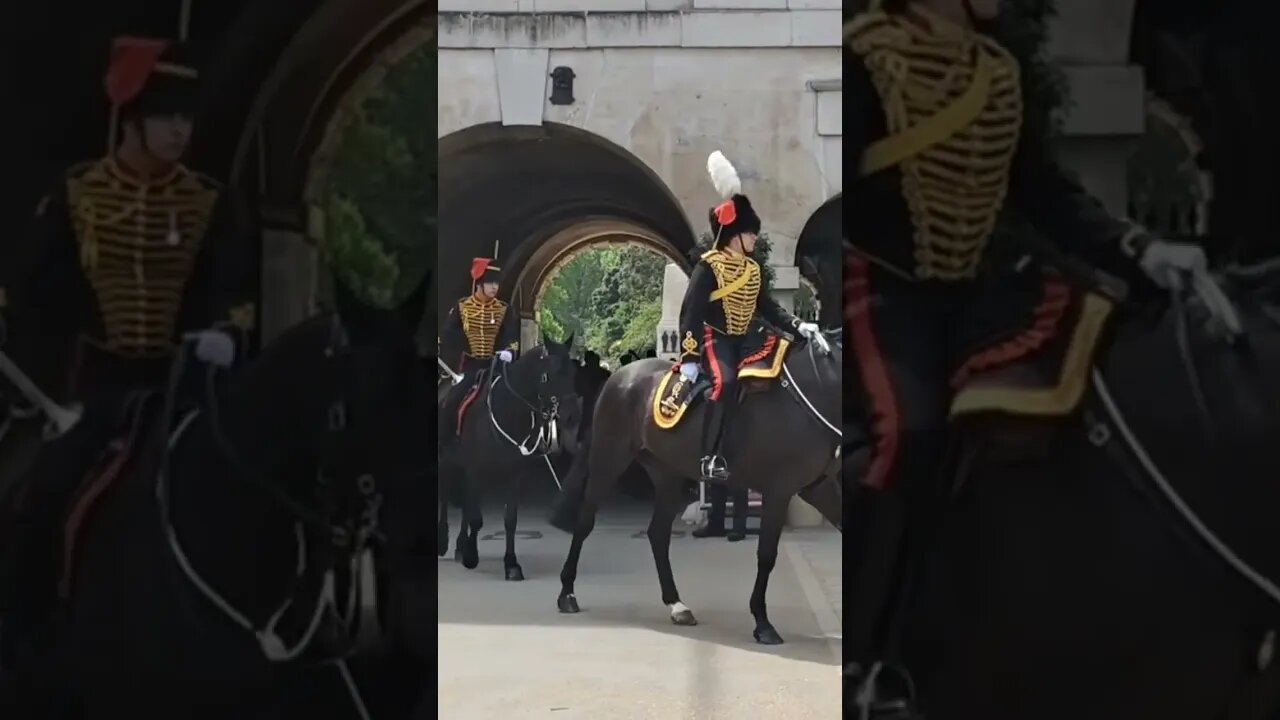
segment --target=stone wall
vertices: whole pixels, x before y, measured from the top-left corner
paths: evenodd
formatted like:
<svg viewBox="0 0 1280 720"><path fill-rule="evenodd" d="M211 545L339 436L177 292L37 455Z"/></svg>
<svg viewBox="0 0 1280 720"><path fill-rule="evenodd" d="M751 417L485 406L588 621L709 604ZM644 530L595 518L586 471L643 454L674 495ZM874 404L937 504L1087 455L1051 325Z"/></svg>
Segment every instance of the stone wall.
<svg viewBox="0 0 1280 720"><path fill-rule="evenodd" d="M624 148L649 167L674 195L696 231L706 226L706 211L717 199L705 173L706 155L719 148L735 163L774 243L773 263L792 266L798 235L811 214L841 188L840 3L824 0L461 0L440 3L439 31L440 63L439 130L441 137L481 122L531 126L551 121L581 128ZM550 72L559 66L573 69L573 104L552 105ZM790 273L778 283L780 291L792 290L799 274Z"/></svg>

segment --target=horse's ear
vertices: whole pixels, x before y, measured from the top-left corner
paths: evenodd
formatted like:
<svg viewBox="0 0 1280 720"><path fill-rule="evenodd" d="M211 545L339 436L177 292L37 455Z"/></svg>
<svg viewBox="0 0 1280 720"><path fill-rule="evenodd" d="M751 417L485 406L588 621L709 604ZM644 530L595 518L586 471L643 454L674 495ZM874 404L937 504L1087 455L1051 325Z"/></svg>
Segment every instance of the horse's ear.
<svg viewBox="0 0 1280 720"><path fill-rule="evenodd" d="M425 276L417 288L400 304L390 309L376 307L358 296L339 276L335 275L333 281L335 309L352 344L365 345L412 338L420 323L425 310L425 296L429 276Z"/></svg>

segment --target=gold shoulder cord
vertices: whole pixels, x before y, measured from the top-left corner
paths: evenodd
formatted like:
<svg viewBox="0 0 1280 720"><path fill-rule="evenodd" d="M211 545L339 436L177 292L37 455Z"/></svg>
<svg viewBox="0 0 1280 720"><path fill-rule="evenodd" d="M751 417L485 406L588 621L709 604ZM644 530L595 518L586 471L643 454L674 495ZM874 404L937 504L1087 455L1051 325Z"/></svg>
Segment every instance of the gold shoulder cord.
<svg viewBox="0 0 1280 720"><path fill-rule="evenodd" d="M860 173L865 175L896 166L901 170L903 195L914 227L916 277L922 279L961 280L973 277L1007 194L1010 169L1021 131L1022 105L1018 64L1001 46L974 33L940 33L883 13L865 13L845 27L849 47L863 58L883 105L889 136L867 148Z"/></svg>

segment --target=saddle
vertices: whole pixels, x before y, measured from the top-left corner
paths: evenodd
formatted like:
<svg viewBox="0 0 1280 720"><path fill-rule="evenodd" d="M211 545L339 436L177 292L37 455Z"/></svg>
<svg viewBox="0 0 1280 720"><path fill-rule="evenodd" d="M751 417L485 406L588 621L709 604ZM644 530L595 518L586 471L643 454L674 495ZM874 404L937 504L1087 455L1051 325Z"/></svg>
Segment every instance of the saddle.
<svg viewBox="0 0 1280 720"><path fill-rule="evenodd" d="M654 394L652 415L655 423L660 429L669 430L676 426L689 408L710 390L713 383L709 378L703 377L693 383L679 373L678 362L670 372L663 375ZM743 381L743 395L763 389L780 375L790 344L786 339L771 334L766 336L759 348L746 355L739 363L737 377Z"/></svg>
<svg viewBox="0 0 1280 720"><path fill-rule="evenodd" d="M1045 283L1043 298L1025 327L979 349L965 360L951 379L954 394L949 416L954 420L985 414L1047 418L1060 418L1072 414L1077 408L1088 385L1089 374L1113 308L1113 302L1098 294L1074 290L1063 281L1052 279Z"/></svg>
<svg viewBox="0 0 1280 720"><path fill-rule="evenodd" d="M116 430L107 440L105 448L77 486L63 524L62 565L58 587L59 597L64 600L69 599L77 551L80 545L83 529L99 503L132 465L147 436L146 430L153 425L163 411L164 395L159 392L146 392L132 396L126 403Z"/></svg>

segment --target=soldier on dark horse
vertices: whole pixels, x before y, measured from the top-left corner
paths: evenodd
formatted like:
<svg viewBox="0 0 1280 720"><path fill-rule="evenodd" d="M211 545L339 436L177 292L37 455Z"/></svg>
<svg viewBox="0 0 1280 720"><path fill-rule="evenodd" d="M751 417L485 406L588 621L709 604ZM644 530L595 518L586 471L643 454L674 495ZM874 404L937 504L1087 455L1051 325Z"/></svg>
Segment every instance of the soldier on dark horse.
<svg viewBox="0 0 1280 720"><path fill-rule="evenodd" d="M193 347L196 359L225 368L246 354L255 316L256 262L232 197L221 185L181 164L191 135L199 76L182 45L162 40L126 37L115 40L105 82L112 118L108 155L73 167L37 206L33 229L12 251L13 266L6 270L2 291L7 339L2 352L53 399L83 405L80 422L39 456L29 475L13 541L5 549L6 627L39 628L50 609L59 521L69 499L109 441L137 426L140 417L156 410L153 391L164 388L174 354ZM184 398L196 388L182 387Z"/></svg>
<svg viewBox="0 0 1280 720"><path fill-rule="evenodd" d="M497 299L501 281L501 269L489 258L475 258L471 265L472 293L451 307L441 330L441 355L446 365L457 364L452 369L457 376L441 402L440 426L442 438L457 438L462 418L491 368L495 359L504 364L512 362L519 353L519 324L517 314L510 311L508 304Z"/></svg>
<svg viewBox="0 0 1280 720"><path fill-rule="evenodd" d="M744 194L733 166L717 150L708 161L709 172L724 201L708 213L715 244L694 269L681 317L682 358L676 365L656 359L637 361L616 371L601 390L586 451L585 471L577 467L564 487L551 522L574 536L561 577L560 612L579 612L574 588L580 551L594 524L595 512L633 461L644 467L655 487L655 507L648 533L658 572L663 599L675 624L696 625L692 611L681 602L670 568L669 549L673 521L683 506L686 481L702 477L744 493L748 486L761 492L764 499L756 581L749 605L756 622L754 637L764 645L783 642L767 617L765 596L789 502L798 492L835 525L840 526L839 458L842 351L811 324L798 321L762 292L760 268L750 255L762 223ZM803 344L792 350L791 340L769 334L758 349L746 347L745 334L761 318L801 336ZM698 382L705 368L710 380Z"/></svg>
<svg viewBox="0 0 1280 720"><path fill-rule="evenodd" d="M918 718L913 688L920 688L929 718L1228 717L1206 697L1230 685L1224 631L1202 642L1220 654L1197 664L1203 684L1188 669L1198 617L1177 589L1191 571L1171 572L1149 530L1144 506L1114 530L1103 517L1133 503L1127 474L1098 448L1120 448L1118 411L1103 412L1104 377L1124 379L1133 420L1143 419L1164 450L1204 451L1193 405L1181 392L1197 361L1244 367L1247 352L1275 364L1276 341L1258 300L1243 298L1237 315L1197 247L1165 242L1132 223L1116 220L1056 167L1023 104L1030 70L987 32L998 18L999 0L889 0L846 25L846 80L855 100L845 136L851 136L856 178L849 197L845 321L856 353L857 380L848 405L865 410L867 462L857 465L844 512L853 534L845 549L848 705L859 720ZM991 241L1001 210L1018 211L1054 243L1033 249L1051 270ZM938 484L958 477L947 458L950 419L993 422L1012 417L1020 442L1011 445L966 423L961 439L964 486ZM1130 305L1090 375L1111 308L1124 296L1117 278L1133 288L1132 300L1160 299L1160 289L1179 299L1188 279L1200 298L1183 307ZM1122 628L1135 627L1178 606L1183 622L1125 638ZM1241 317L1262 333L1229 349L1211 329L1237 328ZM1071 418L1081 406L1094 423L1078 436L1044 419ZM943 525L941 508L961 489L971 494ZM1140 537L1147 557L1127 567L1120 560ZM912 655L903 643L925 638L914 668L901 667ZM1144 598L1143 609L1124 616L1129 596ZM928 584L960 591L915 597ZM1167 664L1157 660L1158 647L1180 648ZM1095 646L1086 644L1105 625L1115 632ZM946 556L925 573L930 552ZM1174 485L1202 482L1183 472ZM1148 643L1166 632L1178 641ZM1149 467L1138 484L1150 492ZM927 602L934 612L907 615ZM1242 456L1256 459L1263 448L1255 446ZM1155 387L1177 381L1173 393ZM1192 370L1178 370L1180 353ZM1109 616L1102 596L1117 609Z"/></svg>
<svg viewBox="0 0 1280 720"><path fill-rule="evenodd" d="M456 558L469 570L478 566L478 533L482 525L481 502L487 485L505 481L509 493L505 509L506 552L504 558L506 579L516 581L525 579L513 549L521 476L532 460L541 459L553 469L549 455L560 451L562 428L576 433L579 409L575 384L578 368L568 354L572 339L564 345L550 341L525 353L520 353L518 318L505 302L498 300L500 272L488 258L472 261L473 293L453 306L442 329L441 352L444 358L457 358L463 372L445 392L440 408L438 553L443 556L448 546L448 502L452 493L462 495L463 517L455 550Z"/></svg>

